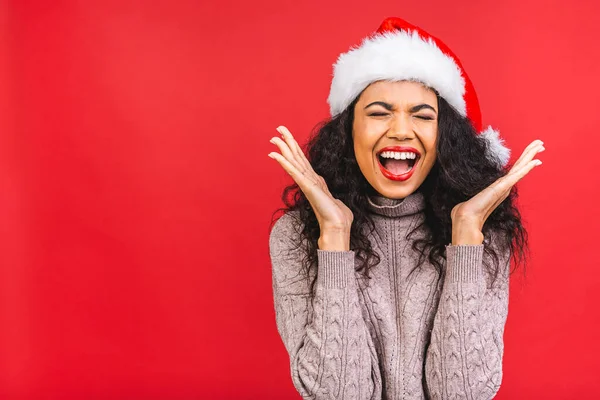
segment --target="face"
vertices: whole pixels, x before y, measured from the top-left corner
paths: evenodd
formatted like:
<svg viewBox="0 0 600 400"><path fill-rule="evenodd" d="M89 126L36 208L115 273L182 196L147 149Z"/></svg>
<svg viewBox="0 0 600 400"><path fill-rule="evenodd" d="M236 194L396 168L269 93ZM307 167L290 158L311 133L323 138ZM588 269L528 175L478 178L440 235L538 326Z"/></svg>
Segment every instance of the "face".
<svg viewBox="0 0 600 400"><path fill-rule="evenodd" d="M438 105L436 93L420 83L409 81L390 82L385 80L371 83L363 92L354 107L353 138L355 155L362 173L373 188L383 196L396 199L405 198L419 188L435 163L437 155L436 149L438 133Z"/></svg>

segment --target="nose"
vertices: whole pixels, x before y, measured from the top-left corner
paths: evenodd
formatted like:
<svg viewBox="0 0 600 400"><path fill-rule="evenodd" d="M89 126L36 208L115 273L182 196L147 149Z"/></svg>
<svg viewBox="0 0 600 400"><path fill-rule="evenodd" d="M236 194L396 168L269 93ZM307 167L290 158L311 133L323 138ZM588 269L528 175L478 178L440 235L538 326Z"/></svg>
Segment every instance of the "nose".
<svg viewBox="0 0 600 400"><path fill-rule="evenodd" d="M396 138L400 140L404 140L411 139L415 137L412 127L411 120L411 116L407 114L403 113L396 115L393 119L386 135L389 138Z"/></svg>

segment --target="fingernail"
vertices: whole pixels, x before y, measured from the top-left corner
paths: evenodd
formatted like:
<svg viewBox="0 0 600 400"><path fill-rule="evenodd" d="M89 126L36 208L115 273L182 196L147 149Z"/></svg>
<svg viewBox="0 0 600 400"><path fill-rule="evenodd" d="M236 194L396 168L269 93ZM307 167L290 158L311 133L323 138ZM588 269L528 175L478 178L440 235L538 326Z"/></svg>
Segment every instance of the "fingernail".
<svg viewBox="0 0 600 400"><path fill-rule="evenodd" d="M269 153L268 155L270 158L274 158L272 154L273 153Z"/></svg>
<svg viewBox="0 0 600 400"><path fill-rule="evenodd" d="M542 161L541 160L537 160L536 165L538 165L538 166L542 164Z"/></svg>

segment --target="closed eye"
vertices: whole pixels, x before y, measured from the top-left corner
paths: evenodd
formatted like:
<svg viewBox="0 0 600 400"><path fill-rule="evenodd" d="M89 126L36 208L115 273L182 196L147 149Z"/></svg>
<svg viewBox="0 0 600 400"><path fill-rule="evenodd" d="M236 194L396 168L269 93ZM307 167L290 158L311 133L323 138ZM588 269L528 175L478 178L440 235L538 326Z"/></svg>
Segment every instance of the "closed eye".
<svg viewBox="0 0 600 400"><path fill-rule="evenodd" d="M426 116L415 116L418 118L425 120L433 120L434 118Z"/></svg>
<svg viewBox="0 0 600 400"><path fill-rule="evenodd" d="M385 116L389 114L387 113L374 113L370 114L367 115L371 116Z"/></svg>

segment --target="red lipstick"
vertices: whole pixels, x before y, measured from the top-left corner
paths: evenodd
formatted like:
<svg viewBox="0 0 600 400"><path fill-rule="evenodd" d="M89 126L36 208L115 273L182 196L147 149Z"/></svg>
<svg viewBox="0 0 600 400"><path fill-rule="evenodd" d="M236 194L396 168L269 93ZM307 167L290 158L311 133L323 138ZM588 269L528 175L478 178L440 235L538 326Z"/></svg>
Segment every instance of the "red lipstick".
<svg viewBox="0 0 600 400"><path fill-rule="evenodd" d="M421 157L421 155L419 151L412 147L402 146L389 146L385 147L377 152L377 158L378 164L383 175L387 178L391 180L398 181L405 181L409 179L413 174ZM415 162L412 168L407 172L403 174L398 175L394 174L383 167L379 159L379 154L384 151L405 152L411 152L417 155Z"/></svg>

